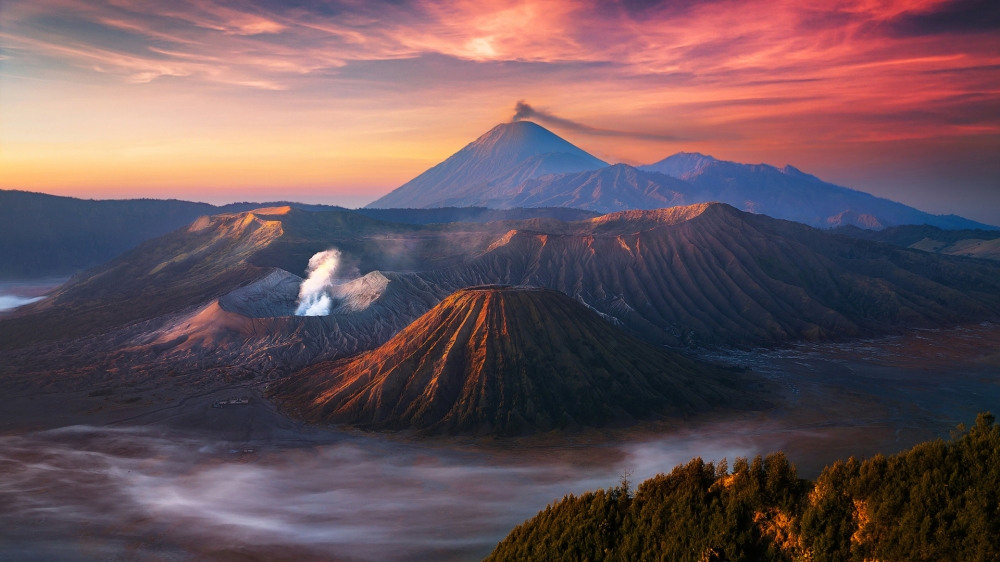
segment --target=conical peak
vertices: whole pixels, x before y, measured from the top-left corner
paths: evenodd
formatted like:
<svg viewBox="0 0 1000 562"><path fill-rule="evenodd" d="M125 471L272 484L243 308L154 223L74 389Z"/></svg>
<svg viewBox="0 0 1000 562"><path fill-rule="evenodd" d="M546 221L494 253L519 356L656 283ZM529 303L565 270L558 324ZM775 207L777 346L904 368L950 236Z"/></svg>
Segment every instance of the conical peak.
<svg viewBox="0 0 1000 562"><path fill-rule="evenodd" d="M715 158L711 156L699 153L679 152L653 164L641 167L641 169L658 172L675 177L681 177L687 174L693 173L719 161Z"/></svg>
<svg viewBox="0 0 1000 562"><path fill-rule="evenodd" d="M630 174L633 175L643 171L635 167L625 163L617 163L596 171L596 173L604 175Z"/></svg>
<svg viewBox="0 0 1000 562"><path fill-rule="evenodd" d="M682 151L674 154L672 157L686 157L693 158L706 159L711 161L718 160L711 155L707 155L699 152L686 152Z"/></svg>
<svg viewBox="0 0 1000 562"><path fill-rule="evenodd" d="M520 135L526 137L534 135L539 136L546 136L559 137L544 127L531 121L520 120L511 122L501 123L497 125L481 137L486 137L497 134L510 135Z"/></svg>
<svg viewBox="0 0 1000 562"><path fill-rule="evenodd" d="M494 139L503 138L511 140L529 140L534 137L538 137L542 138L549 137L559 137L547 129L533 122L527 121L512 121L514 122L500 123L479 137L476 142Z"/></svg>
<svg viewBox="0 0 1000 562"><path fill-rule="evenodd" d="M673 161L701 162L703 163L718 162L719 160L715 157L698 152L678 152L669 156L660 162Z"/></svg>
<svg viewBox="0 0 1000 562"><path fill-rule="evenodd" d="M525 120L498 125L445 160L372 204L368 207L414 207L461 206L476 203L480 197L488 197L488 191L497 187L513 187L526 180L548 174L572 173L600 168L607 164L537 124Z"/></svg>
<svg viewBox="0 0 1000 562"><path fill-rule="evenodd" d="M587 154L574 145L543 127L530 121L516 121L508 123L499 124L473 142L469 146L479 152L486 150L493 152L512 152L526 156L560 152L582 154Z"/></svg>
<svg viewBox="0 0 1000 562"><path fill-rule="evenodd" d="M690 412L729 402L731 391L720 384L719 372L640 341L565 294L554 290L504 285L490 285L466 288L451 295L380 347L347 361L312 368L278 385L276 393L308 419L357 424L366 428L419 429L432 432L515 435L567 426L600 425L613 421Z"/></svg>
<svg viewBox="0 0 1000 562"><path fill-rule="evenodd" d="M569 298L563 293L550 289L535 287L504 285L481 285L461 289L453 293L432 310L443 310L456 307L465 308L482 307L489 309L499 305L503 302L511 303L516 301L521 303L553 299L560 300Z"/></svg>

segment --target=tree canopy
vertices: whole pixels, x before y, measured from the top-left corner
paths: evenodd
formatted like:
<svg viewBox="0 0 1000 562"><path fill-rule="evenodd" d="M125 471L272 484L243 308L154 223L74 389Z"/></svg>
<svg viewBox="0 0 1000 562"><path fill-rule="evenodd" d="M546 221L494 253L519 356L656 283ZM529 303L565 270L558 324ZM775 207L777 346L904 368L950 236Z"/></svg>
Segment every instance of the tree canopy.
<svg viewBox="0 0 1000 562"><path fill-rule="evenodd" d="M1000 559L1000 430L991 414L980 414L972 428L959 427L949 442L939 439L888 457L880 455L866 460L851 459L828 466L814 482L798 478L794 467L781 452L753 459L737 458L730 469L727 462L711 463L698 458L643 482L632 494L627 482L612 488L564 498L513 530L487 559L492 562L529 560L574 561L813 561L988 561Z"/></svg>

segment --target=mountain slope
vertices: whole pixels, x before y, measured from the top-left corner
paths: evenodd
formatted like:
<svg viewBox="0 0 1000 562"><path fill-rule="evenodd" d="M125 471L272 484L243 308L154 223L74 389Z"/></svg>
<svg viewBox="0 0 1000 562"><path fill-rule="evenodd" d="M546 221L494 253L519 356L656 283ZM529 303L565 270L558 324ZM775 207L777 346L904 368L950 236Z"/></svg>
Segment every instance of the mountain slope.
<svg viewBox="0 0 1000 562"><path fill-rule="evenodd" d="M139 199L117 200L90 200L21 191L0 190L0 279L35 279L44 277L67 276L104 263L145 241L186 226L201 216L243 212L255 209L288 206L307 211L348 210L333 206L283 202L267 203L240 202L221 206L178 200ZM554 211L538 210L538 216L550 216Z"/></svg>
<svg viewBox="0 0 1000 562"><path fill-rule="evenodd" d="M666 173L691 184L690 203L713 201L728 203L743 210L802 223L821 228L834 227L852 223L875 227L908 224L928 224L948 229L969 228L997 228L952 215L933 215L893 201L825 182L788 165L781 169L765 164L751 165L717 160L701 154L679 153L649 166L640 166L642 170Z"/></svg>
<svg viewBox="0 0 1000 562"><path fill-rule="evenodd" d="M822 339L887 333L905 326L937 326L975 319L982 320L1000 315L1000 267L839 237L796 223L745 213L723 204L704 204L684 208L614 214L566 226L560 230L512 230L472 261L446 269L415 274L427 284L452 290L485 283L540 286L559 290L619 320L645 337L666 343L760 344L799 339Z"/></svg>
<svg viewBox="0 0 1000 562"><path fill-rule="evenodd" d="M0 322L0 346L13 346L39 339L55 339L96 333L124 323L157 317L219 296L268 273L246 262L247 257L282 235L281 223L253 213L222 215L212 221L206 217L194 223L190 227L144 243L108 263L76 276L43 301L18 309L15 317Z"/></svg>
<svg viewBox="0 0 1000 562"><path fill-rule="evenodd" d="M513 220L525 220L537 218L551 218L566 222L592 218L598 215L596 212L564 207L543 207L492 209L485 207L468 206L466 207L439 207L422 209L416 208L369 208L351 209L352 212L382 221L415 224L441 224L457 222L475 222L480 223Z"/></svg>
<svg viewBox="0 0 1000 562"><path fill-rule="evenodd" d="M371 208L407 207L418 208L471 205L466 201L470 196L480 197L484 190L518 184L525 180L547 174L574 172L605 167L606 163L594 157L536 124L524 120L512 123L500 124L441 163L367 206Z"/></svg>
<svg viewBox="0 0 1000 562"><path fill-rule="evenodd" d="M695 153L679 152L655 163L639 167L643 170L660 173L677 178L696 172L705 166L720 161L713 157L699 153Z"/></svg>
<svg viewBox="0 0 1000 562"><path fill-rule="evenodd" d="M655 414L682 414L736 402L738 393L719 371L646 344L617 329L584 306L561 293L542 289L489 286L465 289L454 293L376 350L338 363L317 365L277 385L274 395L289 409L310 420L357 424L368 428L421 429L433 432L516 435L534 430L545 431L558 427L603 424L619 419L640 418Z"/></svg>
<svg viewBox="0 0 1000 562"><path fill-rule="evenodd" d="M691 198L693 190L690 184L663 174L645 172L624 164L618 164L597 170L567 174L549 175L526 181L502 194L502 198L482 202L499 207L563 206L605 213L633 209L654 209L687 204Z"/></svg>
<svg viewBox="0 0 1000 562"><path fill-rule="evenodd" d="M68 275L102 263L148 239L165 234L190 223L200 216L218 212L217 208L209 204L172 200L153 200L147 199L108 201L94 201L17 191L0 191L0 279L32 278Z"/></svg>
<svg viewBox="0 0 1000 562"><path fill-rule="evenodd" d="M33 341L83 336L195 307L202 307L241 287L263 279L278 269L303 275L310 258L316 253L335 248L343 253L344 277L379 270L388 272L443 268L472 259L510 228L564 223L554 219L531 219L507 222L434 224L422 225L381 221L350 211L309 212L285 206L201 218L187 227L146 242L107 263L77 275L48 298L17 310L14 316L0 321L0 347L20 346ZM265 308L287 311L288 305L285 301L260 304ZM420 314L448 293L443 290L415 314ZM583 211L570 211L570 216L590 215ZM408 316L396 329L400 328L416 316ZM533 211L516 212L529 217Z"/></svg>
<svg viewBox="0 0 1000 562"><path fill-rule="evenodd" d="M159 366L204 369L209 366L270 376L376 348L456 290L484 284L526 285L557 290L590 307L649 342L672 345L767 345L796 340L825 340L896 333L910 327L937 328L1000 318L1000 263L935 254L836 235L796 223L743 212L720 203L646 211L625 211L578 222L538 219L480 224L420 225L381 222L351 212L315 212L275 209L206 218L189 229L159 238L77 278L49 298L0 318L0 348L18 348L0 357L0 363L20 372L54 364L106 369L125 364L149 371ZM300 280L312 255L333 248L342 251L345 277L361 276L334 289L329 316L293 317ZM71 345L66 338L85 338L87 342ZM37 342L61 340L46 347Z"/></svg>
<svg viewBox="0 0 1000 562"><path fill-rule="evenodd" d="M850 226L835 229L833 232L856 238L877 241L927 252L995 260L1000 260L1000 230L947 230L927 225L903 225L878 231Z"/></svg>
<svg viewBox="0 0 1000 562"><path fill-rule="evenodd" d="M886 228L879 218L870 214L860 214L852 210L848 210L836 215L827 218L827 226L831 228L837 228L845 226L850 226L867 229L880 230Z"/></svg>
<svg viewBox="0 0 1000 562"><path fill-rule="evenodd" d="M479 222L546 217L575 220L592 217L594 213L566 208L545 209L541 208L500 210L459 208L427 209L367 209L353 210L332 206L282 202L276 203L238 203L222 206L176 200L139 199L131 200L90 200L19 191L0 190L0 280L68 276L104 263L145 241L186 226L201 216L248 211L259 208L288 206L305 211L352 211L379 220L417 224L462 222Z"/></svg>

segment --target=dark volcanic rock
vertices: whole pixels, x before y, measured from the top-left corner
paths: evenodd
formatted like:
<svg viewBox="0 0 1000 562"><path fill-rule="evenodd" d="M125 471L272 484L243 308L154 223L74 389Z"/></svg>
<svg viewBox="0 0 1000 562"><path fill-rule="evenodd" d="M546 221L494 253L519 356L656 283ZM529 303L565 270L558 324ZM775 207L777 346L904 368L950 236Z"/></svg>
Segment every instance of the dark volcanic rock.
<svg viewBox="0 0 1000 562"><path fill-rule="evenodd" d="M484 286L457 291L379 348L348 360L317 365L279 384L274 394L291 411L310 420L349 423L371 428L422 429L432 432L487 434L513 434L571 426L599 426L615 420L690 413L736 402L739 394L726 374L641 341L614 326L583 305L561 293L545 289Z"/></svg>
<svg viewBox="0 0 1000 562"><path fill-rule="evenodd" d="M483 254L459 266L411 275L419 276L429 285L453 290L482 283L540 286L559 290L618 320L654 342L736 345L770 344L798 339L823 340L890 333L905 327L938 327L994 318L1000 313L1000 268L991 264L936 255L832 235L805 225L742 212L721 203L658 210L615 213L562 229L523 229L510 231Z"/></svg>

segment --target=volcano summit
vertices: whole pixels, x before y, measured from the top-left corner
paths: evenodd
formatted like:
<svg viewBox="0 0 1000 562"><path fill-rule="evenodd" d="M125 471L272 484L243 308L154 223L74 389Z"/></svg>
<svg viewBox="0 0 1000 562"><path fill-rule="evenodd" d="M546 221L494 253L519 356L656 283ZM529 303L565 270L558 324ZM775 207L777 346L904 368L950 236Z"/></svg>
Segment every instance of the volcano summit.
<svg viewBox="0 0 1000 562"><path fill-rule="evenodd" d="M407 183L368 205L369 208L466 206L492 198L501 198L511 188L526 180L550 174L574 173L606 167L607 163L591 155L544 128L531 122L522 121L498 125L441 163L431 168Z"/></svg>

